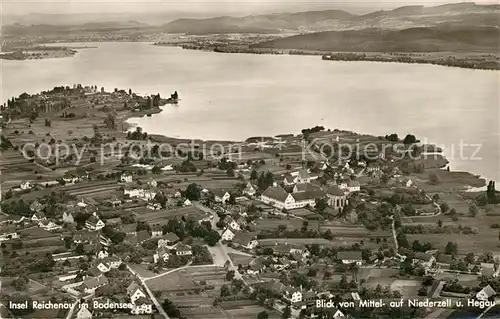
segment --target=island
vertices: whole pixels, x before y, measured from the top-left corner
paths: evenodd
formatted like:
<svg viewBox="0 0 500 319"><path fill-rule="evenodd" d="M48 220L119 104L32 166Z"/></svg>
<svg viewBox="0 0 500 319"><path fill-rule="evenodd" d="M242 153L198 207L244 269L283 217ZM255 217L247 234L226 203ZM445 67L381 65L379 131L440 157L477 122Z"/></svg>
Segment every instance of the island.
<svg viewBox="0 0 500 319"><path fill-rule="evenodd" d="M275 136L253 136L244 141L209 141L180 139L151 134L139 127L128 127L126 119L160 112L174 100L182 107L177 91L166 99L157 94L141 96L128 89L106 89L97 85L73 84L11 98L1 106L1 163L0 265L3 277L0 298L5 316L88 317L98 310L102 316L158 314L165 318L204 314L247 314L264 318L302 313L308 316L329 313L336 316L425 318L443 312L464 310L462 300L468 300L469 310L479 315L495 307L491 299L500 289L499 271L493 256L499 245L500 194L494 183L467 172L456 172L437 146L419 143L418 136L392 133L377 136L317 126ZM470 187L485 187L471 192Z"/></svg>

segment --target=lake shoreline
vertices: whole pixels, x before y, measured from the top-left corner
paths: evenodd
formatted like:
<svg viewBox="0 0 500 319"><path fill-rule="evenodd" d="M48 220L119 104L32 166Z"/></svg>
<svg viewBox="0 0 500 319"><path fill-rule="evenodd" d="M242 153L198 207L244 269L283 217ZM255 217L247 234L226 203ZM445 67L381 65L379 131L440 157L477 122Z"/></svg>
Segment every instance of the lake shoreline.
<svg viewBox="0 0 500 319"><path fill-rule="evenodd" d="M485 188L489 179L479 174L474 174L473 172L448 170L451 164L447 158L442 154L442 149L435 154L440 154L442 160L440 164L433 169L440 169L452 180L451 184L455 190L470 193L480 191ZM148 134L150 140L155 143L171 143L175 145L183 143L191 145L208 144L218 144L226 146L231 145L248 143L249 140L258 138L254 136L243 140L207 140L199 138L192 138L174 137L161 134ZM141 118L148 114L139 114L136 112L128 112L124 120L126 124L124 132L133 132L133 129L140 126L136 123L131 123L136 118ZM346 130L329 130L325 132L333 132L338 131L342 133L352 134L358 136L368 136L374 139L378 138L376 135L362 133ZM282 136L292 136L297 137L301 135L293 133L287 134L281 133L273 136L262 135L261 140L268 140ZM439 149L436 144L422 144L422 146ZM153 115L160 113L164 110L160 109L149 112ZM147 133L147 130L141 127L142 131Z"/></svg>
<svg viewBox="0 0 500 319"><path fill-rule="evenodd" d="M457 58L453 55L440 52L336 52L307 50L291 49L281 49L241 47L204 46L200 45L167 43L152 43L156 46L177 47L187 50L194 50L218 53L246 54L269 55L293 55L316 56L321 56L323 60L356 62L357 61L410 64L426 64L467 69L482 70L500 70L500 56L494 59L494 55L489 53L457 53L466 57L464 58ZM486 57L492 60L480 60Z"/></svg>

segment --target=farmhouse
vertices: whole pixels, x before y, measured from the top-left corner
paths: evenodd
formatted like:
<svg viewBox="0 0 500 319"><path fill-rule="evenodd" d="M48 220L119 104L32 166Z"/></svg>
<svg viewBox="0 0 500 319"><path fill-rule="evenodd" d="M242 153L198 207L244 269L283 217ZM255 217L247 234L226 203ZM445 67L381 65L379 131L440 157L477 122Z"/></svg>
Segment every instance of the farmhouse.
<svg viewBox="0 0 500 319"><path fill-rule="evenodd" d="M31 221L35 223L39 223L39 222L47 220L47 219L44 213L42 212L36 212L32 215L31 220Z"/></svg>
<svg viewBox="0 0 500 319"><path fill-rule="evenodd" d="M492 263L482 263L480 264L481 268L481 274L482 276L491 277L498 277L498 276L500 272L500 268L494 264Z"/></svg>
<svg viewBox="0 0 500 319"><path fill-rule="evenodd" d="M104 286L108 284L108 280L107 277L103 276L98 276L100 277L92 277L85 280L84 280L83 284L84 292L88 294L93 293L94 293L97 288Z"/></svg>
<svg viewBox="0 0 500 319"><path fill-rule="evenodd" d="M348 192L351 193L359 192L360 190L360 183L357 181L350 181L349 183L348 181L347 188Z"/></svg>
<svg viewBox="0 0 500 319"><path fill-rule="evenodd" d="M98 242L99 238L99 234L95 232L91 232L87 230L80 230L76 231L73 237L73 240L75 244L84 243L84 244L89 243Z"/></svg>
<svg viewBox="0 0 500 319"><path fill-rule="evenodd" d="M430 269L434 262L436 260L434 256L430 254L419 252L415 253L415 254L413 262L416 263L420 263L426 270Z"/></svg>
<svg viewBox="0 0 500 319"><path fill-rule="evenodd" d="M241 230L240 224L229 215L226 215L222 221L226 226L238 231Z"/></svg>
<svg viewBox="0 0 500 319"><path fill-rule="evenodd" d="M57 230L62 228L62 226L56 224L52 221L45 220L38 223L38 226L48 231L50 231Z"/></svg>
<svg viewBox="0 0 500 319"><path fill-rule="evenodd" d="M76 318L79 319L92 319L92 314L87 307L80 307L78 312L77 313Z"/></svg>
<svg viewBox="0 0 500 319"><path fill-rule="evenodd" d="M496 295L496 293L490 285L488 285L482 289L476 295L476 299L484 301L486 301L491 297L495 295Z"/></svg>
<svg viewBox="0 0 500 319"><path fill-rule="evenodd" d="M232 241L235 246L240 247L244 249L252 250L258 246L258 243L256 239L255 241L255 236L253 234L237 232L232 240Z"/></svg>
<svg viewBox="0 0 500 319"><path fill-rule="evenodd" d="M170 233L165 234L163 237L158 240L158 247L170 247L177 243L180 240L178 236L174 233L168 232Z"/></svg>
<svg viewBox="0 0 500 319"><path fill-rule="evenodd" d="M169 251L166 247L160 246L159 246L153 256L154 262L156 263L161 259L165 262L167 262L170 256Z"/></svg>
<svg viewBox="0 0 500 319"><path fill-rule="evenodd" d="M251 261L247 269L247 274L252 275L256 275L263 271L265 268L264 262L264 258L262 257L257 257Z"/></svg>
<svg viewBox="0 0 500 319"><path fill-rule="evenodd" d="M250 182L248 182L244 190L243 189L243 194L251 196L253 196L255 195L257 191L257 187Z"/></svg>
<svg viewBox="0 0 500 319"><path fill-rule="evenodd" d="M232 241L235 236L237 232L236 230L230 227L228 227L222 232L221 237L221 239L225 241Z"/></svg>
<svg viewBox="0 0 500 319"><path fill-rule="evenodd" d="M14 227L6 226L0 226L0 242L3 241L7 241L7 240L19 238L19 234L17 232Z"/></svg>
<svg viewBox="0 0 500 319"><path fill-rule="evenodd" d="M128 196L131 198L139 198L144 200L149 201L154 199L157 193L153 190L155 189L134 187L130 187L125 187L124 190L124 195Z"/></svg>
<svg viewBox="0 0 500 319"><path fill-rule="evenodd" d="M64 223L71 224L75 223L73 213L69 211L65 211L62 216L62 220Z"/></svg>
<svg viewBox="0 0 500 319"><path fill-rule="evenodd" d="M153 238L157 237L161 237L163 234L162 226L160 225L153 225L151 228L151 235Z"/></svg>
<svg viewBox="0 0 500 319"><path fill-rule="evenodd" d="M132 303L134 303L140 298L146 298L146 295L141 288L140 285L133 281L127 288L127 293Z"/></svg>
<svg viewBox="0 0 500 319"><path fill-rule="evenodd" d="M134 234L127 234L124 240L124 242L128 242L130 244L134 246L137 246L150 239L151 237L147 230L141 230Z"/></svg>
<svg viewBox="0 0 500 319"><path fill-rule="evenodd" d="M125 173L121 175L120 180L120 181L125 183L129 183L133 181L133 178L131 174Z"/></svg>
<svg viewBox="0 0 500 319"><path fill-rule="evenodd" d="M20 185L20 189L23 190L28 190L32 188L33 186L32 182L30 181L23 181Z"/></svg>
<svg viewBox="0 0 500 319"><path fill-rule="evenodd" d="M286 287L282 297L289 302L293 303L297 303L302 301L302 293L298 288L292 287Z"/></svg>
<svg viewBox="0 0 500 319"><path fill-rule="evenodd" d="M230 197L231 196L229 192L228 192L223 189L212 189L211 191L214 195L214 200L217 202L221 203L225 203Z"/></svg>
<svg viewBox="0 0 500 319"><path fill-rule="evenodd" d="M96 231L101 229L104 228L105 225L103 221L94 213L86 222L86 228L92 231Z"/></svg>
<svg viewBox="0 0 500 319"><path fill-rule="evenodd" d="M43 206L37 199L30 204L29 209L33 212L41 212L43 208Z"/></svg>
<svg viewBox="0 0 500 319"><path fill-rule="evenodd" d="M353 263L359 266L361 266L363 262L362 255L363 254L359 251L339 251L337 254L337 259L341 260L343 264L353 264Z"/></svg>
<svg viewBox="0 0 500 319"><path fill-rule="evenodd" d="M153 313L153 309L152 305L147 298L143 297L142 297L133 302L134 306L131 311L131 314L136 315L151 314Z"/></svg>

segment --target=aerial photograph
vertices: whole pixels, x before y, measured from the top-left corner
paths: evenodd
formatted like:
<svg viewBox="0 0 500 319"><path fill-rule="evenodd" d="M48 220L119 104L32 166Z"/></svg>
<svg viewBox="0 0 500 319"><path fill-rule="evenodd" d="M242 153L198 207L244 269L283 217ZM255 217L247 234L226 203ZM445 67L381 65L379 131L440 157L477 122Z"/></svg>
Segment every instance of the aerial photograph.
<svg viewBox="0 0 500 319"><path fill-rule="evenodd" d="M500 107L500 5L498 0L388 0L270 0L0 0L0 319L396 319L500 319L500 185Z"/></svg>

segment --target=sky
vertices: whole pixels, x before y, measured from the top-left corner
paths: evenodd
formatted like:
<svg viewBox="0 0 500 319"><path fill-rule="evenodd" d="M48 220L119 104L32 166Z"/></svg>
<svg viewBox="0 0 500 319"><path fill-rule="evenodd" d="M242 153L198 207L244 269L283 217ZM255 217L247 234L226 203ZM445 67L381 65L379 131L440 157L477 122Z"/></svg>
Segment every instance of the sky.
<svg viewBox="0 0 500 319"><path fill-rule="evenodd" d="M2 15L21 15L33 13L55 14L102 13L155 13L173 11L213 14L217 13L221 15L228 14L253 14L275 12L312 10L321 9L346 9L346 11L372 10L389 9L402 6L420 4L432 6L440 4L466 2L462 0L450 0L446 1L426 0L346 0L340 1L334 0L312 1L276 0L269 1L263 0L242 0L238 1L232 0L154 0L144 1L138 0L0 0L2 8ZM475 3L498 3L498 0L476 0Z"/></svg>

